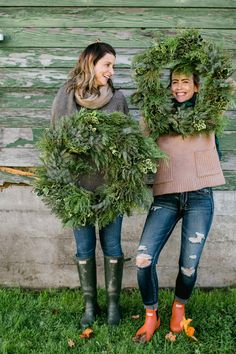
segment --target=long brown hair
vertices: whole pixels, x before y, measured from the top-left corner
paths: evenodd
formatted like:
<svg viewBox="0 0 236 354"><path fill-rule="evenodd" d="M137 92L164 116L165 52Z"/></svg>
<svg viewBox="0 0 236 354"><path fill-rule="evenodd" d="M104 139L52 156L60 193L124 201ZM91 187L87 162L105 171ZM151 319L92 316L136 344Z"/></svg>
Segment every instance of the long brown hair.
<svg viewBox="0 0 236 354"><path fill-rule="evenodd" d="M116 56L116 52L112 46L106 43L102 42L93 43L86 47L79 57L77 62L75 66L69 74L70 81L68 82L68 86L67 91L69 92L73 89L78 90L81 97L85 97L84 96L86 92L92 93L99 94L99 90L95 87L94 82L95 76L94 67L101 58L107 54L111 54ZM112 88L113 92L114 90L113 84L111 79L109 79L107 84Z"/></svg>

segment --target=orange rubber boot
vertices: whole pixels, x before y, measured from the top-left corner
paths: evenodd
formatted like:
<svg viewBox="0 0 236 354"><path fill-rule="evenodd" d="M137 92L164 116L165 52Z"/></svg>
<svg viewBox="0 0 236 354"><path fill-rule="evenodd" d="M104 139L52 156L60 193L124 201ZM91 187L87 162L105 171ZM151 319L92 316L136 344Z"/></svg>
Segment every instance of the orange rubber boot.
<svg viewBox="0 0 236 354"><path fill-rule="evenodd" d="M157 312L158 311L154 310L146 309L145 324L138 330L133 338L134 341L144 343L150 341L156 330L159 328L160 324L160 317L158 317Z"/></svg>
<svg viewBox="0 0 236 354"><path fill-rule="evenodd" d="M183 330L183 326L180 325L181 322L185 316L185 305L175 300L173 303L172 308L172 313L170 321L170 328L172 332L179 333Z"/></svg>

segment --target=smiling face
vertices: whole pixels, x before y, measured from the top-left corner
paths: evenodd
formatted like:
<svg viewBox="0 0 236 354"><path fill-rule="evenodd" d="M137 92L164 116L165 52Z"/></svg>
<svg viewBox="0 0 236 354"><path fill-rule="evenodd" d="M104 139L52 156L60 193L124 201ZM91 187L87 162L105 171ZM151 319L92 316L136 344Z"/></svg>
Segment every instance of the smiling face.
<svg viewBox="0 0 236 354"><path fill-rule="evenodd" d="M198 92L199 88L194 82L194 78L192 74L187 74L175 72L172 73L171 84L171 91L174 97L177 101L181 103L191 99L195 92Z"/></svg>
<svg viewBox="0 0 236 354"><path fill-rule="evenodd" d="M94 67L95 75L95 84L97 87L107 85L108 81L112 76L114 73L114 66L116 58L115 57L113 54L107 53L99 60L97 62Z"/></svg>

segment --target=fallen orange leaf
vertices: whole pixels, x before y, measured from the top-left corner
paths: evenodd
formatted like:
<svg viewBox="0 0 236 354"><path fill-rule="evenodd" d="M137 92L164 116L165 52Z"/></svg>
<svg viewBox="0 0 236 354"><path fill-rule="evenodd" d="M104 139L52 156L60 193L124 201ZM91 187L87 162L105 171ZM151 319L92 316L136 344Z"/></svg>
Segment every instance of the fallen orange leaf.
<svg viewBox="0 0 236 354"><path fill-rule="evenodd" d="M75 346L75 342L73 340L69 339L68 342L68 346L71 348Z"/></svg>
<svg viewBox="0 0 236 354"><path fill-rule="evenodd" d="M80 336L80 338L84 339L88 339L91 338L93 331L91 328L86 328L82 333Z"/></svg>
<svg viewBox="0 0 236 354"><path fill-rule="evenodd" d="M181 326L183 327L186 334L188 336L197 341L197 338L194 336L195 328L190 326L190 324L192 320L193 319L186 319L184 316L183 319L180 323Z"/></svg>
<svg viewBox="0 0 236 354"><path fill-rule="evenodd" d="M166 334L165 339L172 342L176 341L176 335L174 335L170 330L170 332Z"/></svg>
<svg viewBox="0 0 236 354"><path fill-rule="evenodd" d="M193 327L188 327L186 333L188 336L193 336L195 331L195 328Z"/></svg>
<svg viewBox="0 0 236 354"><path fill-rule="evenodd" d="M184 329L186 333L187 329L188 328L190 323L191 323L192 319L186 319L184 316L183 319L180 323L180 324Z"/></svg>

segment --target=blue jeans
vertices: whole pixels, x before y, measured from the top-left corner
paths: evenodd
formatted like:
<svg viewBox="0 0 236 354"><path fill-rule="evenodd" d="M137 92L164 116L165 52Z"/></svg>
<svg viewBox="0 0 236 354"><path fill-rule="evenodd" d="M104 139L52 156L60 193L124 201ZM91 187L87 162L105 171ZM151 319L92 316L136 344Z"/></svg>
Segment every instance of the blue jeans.
<svg viewBox="0 0 236 354"><path fill-rule="evenodd" d="M121 244L121 231L123 216L117 216L115 220L111 223L103 228L99 230L99 236L102 249L105 256L112 257L119 257L123 255ZM91 225L87 225L89 226L82 227L78 229L73 229L76 243L77 252L76 253L76 257L84 259L90 258L95 256L96 244L96 233L95 226Z"/></svg>
<svg viewBox="0 0 236 354"><path fill-rule="evenodd" d="M184 304L190 297L197 278L197 269L203 249L206 240L212 223L214 207L212 188L203 188L203 189L191 192L168 194L154 197L154 201L150 208L141 238L138 250L136 261L138 269L137 273L139 286L145 307L155 309L158 307L158 281L156 267L160 253L162 249L168 240L177 222L182 218L181 246L179 260L179 271L176 281L175 294L175 298Z"/></svg>

